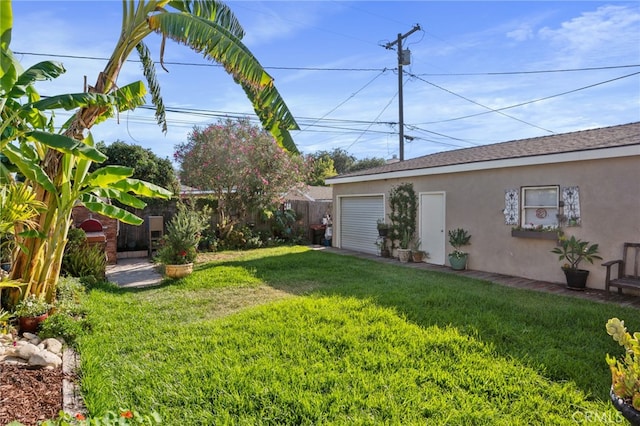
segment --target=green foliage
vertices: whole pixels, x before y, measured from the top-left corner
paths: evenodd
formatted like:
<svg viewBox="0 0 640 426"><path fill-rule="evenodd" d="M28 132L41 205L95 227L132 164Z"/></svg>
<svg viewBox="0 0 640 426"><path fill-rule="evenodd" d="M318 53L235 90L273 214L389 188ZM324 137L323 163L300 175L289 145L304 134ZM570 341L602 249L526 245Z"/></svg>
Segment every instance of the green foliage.
<svg viewBox="0 0 640 426"><path fill-rule="evenodd" d="M417 200L417 196L413 188L413 183L402 183L391 188L389 195L389 200L390 210L389 217L391 221L391 226L390 239L394 242L399 241L401 248L408 248L409 243L415 234L416 230Z"/></svg>
<svg viewBox="0 0 640 426"><path fill-rule="evenodd" d="M636 410L640 410L640 333L637 332L632 335L628 333L623 321L616 318L612 318L607 321L606 328L607 332L619 345L624 347L625 351L624 355L618 359L608 354L606 356L606 361L610 368L612 377L612 384L613 392L619 397L623 398L628 403L632 404Z"/></svg>
<svg viewBox="0 0 640 426"><path fill-rule="evenodd" d="M74 415L61 411L57 418L47 420L41 423L41 426L124 426L143 425L150 426L163 424L161 417L155 412L148 414L143 414L135 410L119 410L118 412L108 411L104 415L97 417L86 416L80 412ZM13 426L20 426L22 423L12 423Z"/></svg>
<svg viewBox="0 0 640 426"><path fill-rule="evenodd" d="M0 307L0 334L7 334L9 331L10 325L10 321L13 319L14 315L12 312L7 311Z"/></svg>
<svg viewBox="0 0 640 426"><path fill-rule="evenodd" d="M144 180L169 190L175 194L179 194L179 184L171 161L167 158L163 159L159 157L150 149L134 144L129 144L118 140L108 145L103 142L96 143L96 148L109 157L102 164L103 166L110 165L116 165L129 167L133 169L133 173L132 178ZM93 166L92 171L98 167Z"/></svg>
<svg viewBox="0 0 640 426"><path fill-rule="evenodd" d="M183 204L178 204L178 211L167 225L166 233L163 237L156 259L163 264L177 265L191 263L195 261L197 254L197 249L200 239L202 231L206 229L208 225L205 216Z"/></svg>
<svg viewBox="0 0 640 426"><path fill-rule="evenodd" d="M69 247L65 249L62 266L62 273L69 276L81 278L92 277L96 280L104 280L106 272L107 259L103 247L99 245L87 245L85 235L85 241L74 239L73 243ZM83 235L74 231L74 238Z"/></svg>
<svg viewBox="0 0 640 426"><path fill-rule="evenodd" d="M459 258L467 254L459 249L462 247L470 244L470 240L471 236L468 231L462 228L457 228L448 231L449 243L454 249L451 255Z"/></svg>
<svg viewBox="0 0 640 426"><path fill-rule="evenodd" d="M84 331L82 321L70 316L66 313L56 312L46 318L47 319L40 325L40 329L38 333L39 337L43 339L48 338L63 338L66 343L71 346L75 346L78 338Z"/></svg>
<svg viewBox="0 0 640 426"><path fill-rule="evenodd" d="M327 152L323 154L315 155L305 155L305 160L308 173L306 184L314 186L326 186L325 179L335 176L337 172L335 169L333 160Z"/></svg>
<svg viewBox="0 0 640 426"><path fill-rule="evenodd" d="M558 259L561 261L565 260L569 263L564 264L563 268L574 270L578 270L579 264L583 261L587 261L592 264L594 259L603 259L597 254L599 249L599 244L592 244L587 241L583 241L572 236L568 238L563 234L559 239L560 247L556 247L550 251L559 255Z"/></svg>
<svg viewBox="0 0 640 426"><path fill-rule="evenodd" d="M14 308L14 312L15 316L20 317L33 317L41 315L47 313L51 309L53 305L47 302L43 297L39 297L31 294L21 300Z"/></svg>
<svg viewBox="0 0 640 426"><path fill-rule="evenodd" d="M349 172L354 172L371 168L383 166L388 162L383 158L371 157L371 158L367 157L356 161L350 168Z"/></svg>
<svg viewBox="0 0 640 426"><path fill-rule="evenodd" d="M335 148L331 151L323 150L307 155L307 159L311 164L311 170L312 182L318 182L320 177L322 177L322 185L324 185L324 179L332 176L336 174L343 174L380 166L385 165L386 159L373 157L359 160L342 148Z"/></svg>

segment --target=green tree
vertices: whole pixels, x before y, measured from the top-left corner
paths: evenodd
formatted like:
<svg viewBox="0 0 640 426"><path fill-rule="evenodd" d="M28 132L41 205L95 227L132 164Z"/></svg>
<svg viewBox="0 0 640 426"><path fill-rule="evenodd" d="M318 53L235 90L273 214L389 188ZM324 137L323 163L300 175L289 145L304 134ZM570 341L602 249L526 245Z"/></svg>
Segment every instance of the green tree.
<svg viewBox="0 0 640 426"><path fill-rule="evenodd" d="M367 157L356 161L352 166L348 172L353 172L372 168L382 166L386 164L386 160L384 158L372 157L371 158Z"/></svg>
<svg viewBox="0 0 640 426"><path fill-rule="evenodd" d="M164 188L167 188L175 194L179 193L179 186L175 171L172 162L167 158L160 158L151 150L135 144L129 144L118 140L108 145L103 142L98 142L95 147L101 152L107 156L107 160L100 164L104 166L109 165L117 165L129 167L134 170L132 178L144 180ZM92 171L98 168L95 164L91 168Z"/></svg>
<svg viewBox="0 0 640 426"><path fill-rule="evenodd" d="M307 164L308 173L307 184L315 186L326 186L325 179L335 176L337 172L335 169L333 160L326 151L325 153L317 155L309 154L305 156L305 161Z"/></svg>
<svg viewBox="0 0 640 426"><path fill-rule="evenodd" d="M304 164L300 155L287 152L280 147L269 134L250 124L249 119L226 119L202 128L196 127L190 134L187 142L176 145L175 159L180 163L179 175L182 183L203 190L212 190L218 201L218 225L223 239L230 233L234 225L243 219L248 212L260 210L267 211L275 209L282 201L284 194L302 183L305 179Z"/></svg>

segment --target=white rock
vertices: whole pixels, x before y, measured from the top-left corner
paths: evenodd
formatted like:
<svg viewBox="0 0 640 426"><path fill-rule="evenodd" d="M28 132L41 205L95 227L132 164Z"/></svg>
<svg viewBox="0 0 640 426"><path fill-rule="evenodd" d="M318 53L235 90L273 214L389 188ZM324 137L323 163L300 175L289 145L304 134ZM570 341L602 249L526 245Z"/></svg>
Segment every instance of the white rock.
<svg viewBox="0 0 640 426"><path fill-rule="evenodd" d="M42 342L47 350L55 354L61 355L62 351L62 347L63 347L62 343L58 340L54 338L47 338Z"/></svg>
<svg viewBox="0 0 640 426"><path fill-rule="evenodd" d="M23 334L23 338L30 341L31 340L39 337L35 334L28 332L24 332Z"/></svg>
<svg viewBox="0 0 640 426"><path fill-rule="evenodd" d="M29 365L36 366L48 367L52 367L57 368L62 364L62 359L58 356L46 350L44 350L33 354L29 359Z"/></svg>
<svg viewBox="0 0 640 426"><path fill-rule="evenodd" d="M15 351L15 355L23 359L29 360L28 359L34 354L40 351L36 346L30 343L26 343L17 347L17 350Z"/></svg>
<svg viewBox="0 0 640 426"><path fill-rule="evenodd" d="M37 336L34 338L29 340L29 342L37 346L38 345L43 341L38 337Z"/></svg>

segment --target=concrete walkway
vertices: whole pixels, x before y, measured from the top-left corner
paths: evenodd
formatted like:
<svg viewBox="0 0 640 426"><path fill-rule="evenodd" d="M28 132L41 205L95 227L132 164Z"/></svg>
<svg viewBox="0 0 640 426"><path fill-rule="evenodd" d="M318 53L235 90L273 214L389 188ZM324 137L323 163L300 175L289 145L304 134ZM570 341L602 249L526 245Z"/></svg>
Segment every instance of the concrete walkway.
<svg viewBox="0 0 640 426"><path fill-rule="evenodd" d="M126 259L119 259L115 265L108 265L106 271L108 281L118 284L120 287L131 288L146 287L158 285L164 279L158 270L159 266L153 263L147 258L128 258Z"/></svg>
<svg viewBox="0 0 640 426"><path fill-rule="evenodd" d="M374 255L329 247L314 245L312 249L356 257L413 268L458 274L489 281L502 285L518 288L551 293L601 302L613 303L622 306L640 309L640 296L624 294L620 295L616 292L608 293L603 290L589 288L582 291L570 290L564 283L554 283L518 277L472 270L456 271L447 266L434 265L426 263L400 263L397 259L385 258ZM116 283L121 287L132 288L153 286L161 283L163 278L158 270L159 266L150 262L149 258L131 258L118 260L118 264L107 266L107 280Z"/></svg>

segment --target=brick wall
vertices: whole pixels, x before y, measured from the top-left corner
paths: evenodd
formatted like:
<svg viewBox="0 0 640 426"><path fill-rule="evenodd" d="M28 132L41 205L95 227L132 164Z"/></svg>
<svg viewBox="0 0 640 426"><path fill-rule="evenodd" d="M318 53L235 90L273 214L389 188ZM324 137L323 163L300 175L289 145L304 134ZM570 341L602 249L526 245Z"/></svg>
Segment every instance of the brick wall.
<svg viewBox="0 0 640 426"><path fill-rule="evenodd" d="M73 220L73 224L75 227L79 227L80 223L87 219L94 219L101 222L106 239L106 245L105 249L107 256L107 260L109 264L115 264L117 261L117 243L118 225L117 220L109 218L92 212L83 206L78 206L73 208L72 216Z"/></svg>

